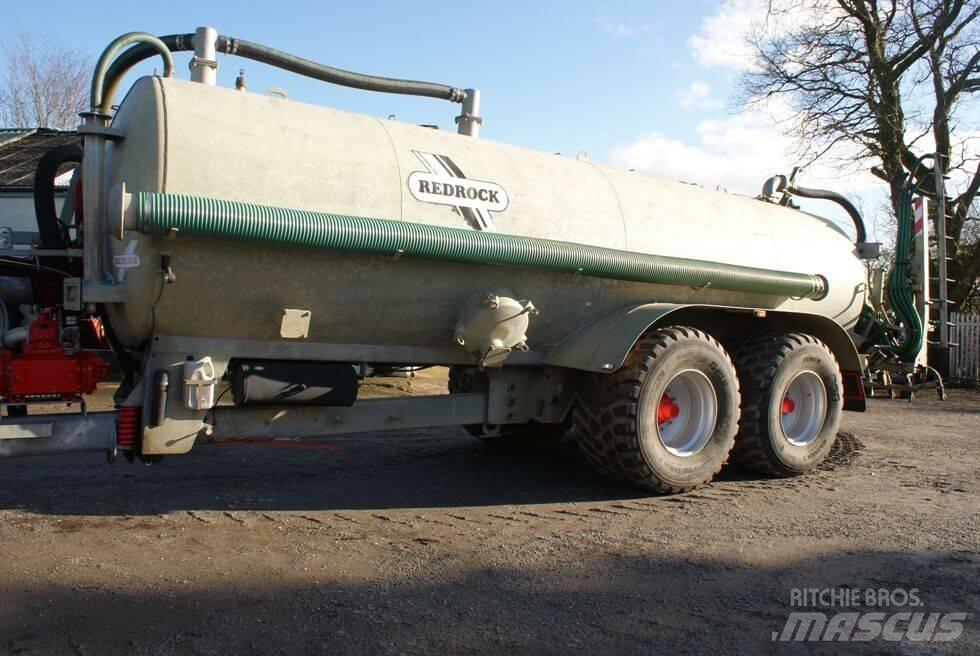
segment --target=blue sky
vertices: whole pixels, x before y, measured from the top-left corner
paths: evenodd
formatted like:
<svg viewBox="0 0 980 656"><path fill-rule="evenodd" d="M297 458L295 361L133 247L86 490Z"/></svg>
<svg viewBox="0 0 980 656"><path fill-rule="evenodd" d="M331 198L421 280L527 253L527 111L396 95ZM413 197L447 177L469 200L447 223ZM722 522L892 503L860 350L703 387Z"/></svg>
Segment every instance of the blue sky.
<svg viewBox="0 0 980 656"><path fill-rule="evenodd" d="M19 3L0 25L0 40L22 31L46 35L91 53L93 59L112 38L126 31L141 30L159 34L192 31L196 25L213 25L222 33L263 43L332 65L370 73L443 82L462 87L475 86L483 91L484 137L549 151L573 154L586 149L596 160L605 160L610 150L655 127L683 139L690 138L697 115L678 107L674 91L689 80L693 63L686 40L696 31L703 16L714 11L718 2L485 2L345 2L281 1L253 6L242 2L174 0L163 3L128 3L112 11L93 11L82 2ZM218 82L231 86L239 67L245 67L251 91L281 85L294 99L378 115L395 114L399 120L440 124L445 129L451 128L454 106L437 101L410 99L335 88L229 56L223 60ZM179 61L179 74L186 74L186 55Z"/></svg>

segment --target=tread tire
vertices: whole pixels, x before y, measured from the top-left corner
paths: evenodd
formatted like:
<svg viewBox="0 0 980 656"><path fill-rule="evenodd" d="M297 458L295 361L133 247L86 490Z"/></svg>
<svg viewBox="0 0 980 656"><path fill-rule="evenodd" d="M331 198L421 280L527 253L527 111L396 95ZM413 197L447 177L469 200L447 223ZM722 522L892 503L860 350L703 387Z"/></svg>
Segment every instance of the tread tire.
<svg viewBox="0 0 980 656"><path fill-rule="evenodd" d="M734 357L742 391L741 417L732 457L733 464L756 473L778 477L790 477L808 472L823 462L835 442L842 411L843 390L837 360L825 343L813 336L802 333L761 334L744 342L736 351ZM827 393L828 407L823 427L808 445L800 446L790 444L772 416L775 404L772 399L778 396L780 407L784 390L792 376L808 368L816 371L824 381Z"/></svg>
<svg viewBox="0 0 980 656"><path fill-rule="evenodd" d="M580 394L580 401L575 404L574 421L580 447L588 461L606 477L660 494L683 493L708 482L721 470L733 445L738 423L739 405L738 381L732 360L718 341L702 331L691 327L675 326L648 331L636 342L622 367L612 374L590 376ZM685 457L669 453L656 435L644 441L641 426L641 403L645 396L656 393L658 399L680 365L689 368L702 367L714 386L718 409L714 432L706 445L694 455ZM690 469L685 473L675 468L682 466Z"/></svg>

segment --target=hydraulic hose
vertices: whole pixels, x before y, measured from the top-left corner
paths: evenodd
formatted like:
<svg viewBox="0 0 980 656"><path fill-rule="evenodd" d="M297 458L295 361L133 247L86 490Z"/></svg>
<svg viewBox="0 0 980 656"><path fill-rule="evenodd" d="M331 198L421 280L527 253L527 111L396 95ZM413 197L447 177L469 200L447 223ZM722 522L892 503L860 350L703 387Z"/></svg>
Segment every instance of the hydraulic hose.
<svg viewBox="0 0 980 656"><path fill-rule="evenodd" d="M239 56L270 65L295 73L330 83L370 91L437 98L459 103L466 99L465 91L448 85L375 76L352 72L324 65L265 46L248 41L222 35L216 41L216 50L221 53ZM105 97L110 102L125 74L134 66L158 53L154 45L147 43L138 43L118 56L105 73ZM160 36L159 40L170 52L194 51L193 33Z"/></svg>
<svg viewBox="0 0 980 656"><path fill-rule="evenodd" d="M58 169L67 162L82 162L82 151L79 145L67 144L48 150L39 160L35 173L33 190L35 214L42 249L65 249L67 245L64 231L59 221L56 208L54 184Z"/></svg>
<svg viewBox="0 0 980 656"><path fill-rule="evenodd" d="M867 235L862 216L855 206L844 196L835 192L827 190L806 188L794 185L789 185L786 190L788 193L802 197L815 199L828 200L837 203L850 215L856 231L856 243L863 243L867 241Z"/></svg>
<svg viewBox="0 0 980 656"><path fill-rule="evenodd" d="M134 196L137 229L143 233L162 236L176 234L183 238L212 238L246 243L313 248L374 255L414 257L461 263L512 266L621 280L817 299L825 297L828 283L822 276L631 252L554 240L453 228L385 219L289 209L199 197L141 192Z"/></svg>

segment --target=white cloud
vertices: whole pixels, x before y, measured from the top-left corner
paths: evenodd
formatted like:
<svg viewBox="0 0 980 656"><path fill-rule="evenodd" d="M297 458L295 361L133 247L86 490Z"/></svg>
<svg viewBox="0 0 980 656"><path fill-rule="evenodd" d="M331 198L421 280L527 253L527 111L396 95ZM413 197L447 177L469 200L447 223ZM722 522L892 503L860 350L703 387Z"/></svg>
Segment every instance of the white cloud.
<svg viewBox="0 0 980 656"><path fill-rule="evenodd" d="M717 108L723 105L721 100L713 97L711 93L711 87L706 83L700 80L694 80L686 87L678 90L677 94L680 107L685 109L694 108Z"/></svg>
<svg viewBox="0 0 980 656"><path fill-rule="evenodd" d="M613 165L629 169L633 169L671 179L697 183L710 188L720 185L734 192L749 194L758 193L764 179L783 168L786 162L785 143L781 137L766 130L755 115L744 114L719 120L706 120L696 125L697 141L691 144L655 131L644 135L632 143L613 149L609 157Z"/></svg>
<svg viewBox="0 0 980 656"><path fill-rule="evenodd" d="M692 56L702 66L744 70L754 67L753 48L748 41L750 36L769 36L789 33L804 25L820 23L835 19L839 14L839 7L828 0L811 0L804 4L782 0L722 0L714 13L703 18L698 29L688 40Z"/></svg>
<svg viewBox="0 0 980 656"><path fill-rule="evenodd" d="M696 61L704 67L716 66L740 69L752 66L752 51L746 41L746 37L753 24L764 11L762 0L731 0L721 3L716 12L703 18L697 32L689 38L688 44Z"/></svg>
<svg viewBox="0 0 980 656"><path fill-rule="evenodd" d="M730 192L753 196L758 195L765 180L775 174L788 174L799 161L794 152L795 140L780 133L772 119L759 112L747 112L738 115L703 121L696 125L696 138L688 142L657 132L651 132L630 143L614 148L609 155L610 164L620 168L631 169L664 178L699 184L710 189L720 187ZM881 185L871 174L861 170L843 171L828 163L812 165L798 177L798 182L805 186L831 189L853 197L869 213L878 207ZM842 226L850 226L850 220L834 205L819 201L800 201L806 209L837 220Z"/></svg>

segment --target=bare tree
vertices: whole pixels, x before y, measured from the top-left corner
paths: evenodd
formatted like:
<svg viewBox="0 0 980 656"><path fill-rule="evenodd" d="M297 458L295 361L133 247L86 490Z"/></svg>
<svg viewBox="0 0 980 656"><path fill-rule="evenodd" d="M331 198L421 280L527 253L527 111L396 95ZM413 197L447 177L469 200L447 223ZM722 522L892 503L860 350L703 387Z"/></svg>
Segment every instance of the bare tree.
<svg viewBox="0 0 980 656"><path fill-rule="evenodd" d="M79 123L78 113L86 109L88 100L87 94L91 68L88 58L82 51L66 48L47 39L38 39L22 33L16 38L0 46L0 125L7 127L39 127L59 129L72 129Z"/></svg>
<svg viewBox="0 0 980 656"><path fill-rule="evenodd" d="M794 112L788 126L810 160L835 154L876 164L872 170L889 184L892 209L897 209L902 183L909 175L927 192L934 191L933 161L923 156L938 151L942 173L952 175L947 234L952 237L950 275L958 281L950 288L950 297L964 309L980 304L980 241L977 237L975 205L980 189L980 166L969 133L980 125L970 124L967 109L980 83L980 0L769 0L767 18L750 37L756 65L740 78L741 103L748 106L782 98Z"/></svg>

